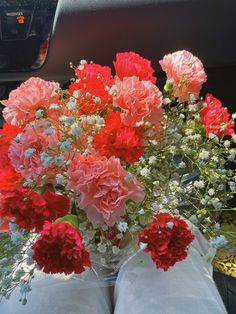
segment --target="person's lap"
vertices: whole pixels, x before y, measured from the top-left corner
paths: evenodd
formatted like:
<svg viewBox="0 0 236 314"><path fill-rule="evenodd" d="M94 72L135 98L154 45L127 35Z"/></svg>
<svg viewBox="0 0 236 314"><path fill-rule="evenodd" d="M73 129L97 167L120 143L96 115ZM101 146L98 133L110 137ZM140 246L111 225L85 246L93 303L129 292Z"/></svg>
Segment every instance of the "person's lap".
<svg viewBox="0 0 236 314"><path fill-rule="evenodd" d="M42 274L33 280L32 285L33 289L27 296L27 303L24 307L19 301L20 295L18 291L15 291L9 300L4 300L0 305L0 313L3 314L107 314L111 313L111 300L108 289L102 285L97 279L95 274L91 270L87 270L85 275L84 273L82 281L76 276L69 276L57 275L55 276Z"/></svg>
<svg viewBox="0 0 236 314"><path fill-rule="evenodd" d="M178 263L167 271L157 270L149 255L142 252L140 252L133 257L121 267L115 286L114 299L110 293L110 287L98 280L94 272L89 270L83 275L81 281L72 276L69 280L67 276L46 276L42 275L34 280L33 289L28 296L28 302L26 306L23 306L18 302L19 296L16 291L10 300L0 304L0 314L7 314L88 314L105 314L112 313L112 301L114 302L115 314L155 314L196 314L200 313L209 314L220 314L227 313L212 278L211 260L214 254L209 248L206 242L198 231L196 231L196 239L190 248L188 257L185 261Z"/></svg>

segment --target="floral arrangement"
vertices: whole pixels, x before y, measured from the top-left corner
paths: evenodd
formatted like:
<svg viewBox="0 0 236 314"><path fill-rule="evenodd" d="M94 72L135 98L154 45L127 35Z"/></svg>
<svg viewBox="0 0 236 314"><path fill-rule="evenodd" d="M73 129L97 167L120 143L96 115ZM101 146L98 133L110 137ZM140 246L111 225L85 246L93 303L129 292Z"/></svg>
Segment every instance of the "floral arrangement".
<svg viewBox="0 0 236 314"><path fill-rule="evenodd" d="M8 100L1 101L4 106L3 115L6 121L0 133L0 214L2 221L2 229L9 232L12 243L5 246L5 257L0 252L0 294L8 298L15 287L19 286L22 295L21 302L26 304L26 293L30 291L35 269L40 269L46 273L80 274L93 264L93 253L97 253L95 262L99 262L106 267L108 261L119 254L132 242L136 248L150 254L157 267L167 271L171 266L187 257L188 247L194 238L194 225L204 233L213 247L224 246L233 235L222 230L218 220L221 211L229 209L226 202L235 194L235 171L228 165L235 164L236 149L232 147L236 141L234 126L235 113L232 118L220 101L209 93L203 99L199 95L202 84L207 80L201 61L187 51L178 51L164 56L159 64L168 77L162 93L155 84L156 80L150 62L133 52L117 53L114 64L115 75L111 75L111 68L83 60L74 69L76 78L71 80L68 89L63 89L56 83L32 77L10 93Z"/></svg>

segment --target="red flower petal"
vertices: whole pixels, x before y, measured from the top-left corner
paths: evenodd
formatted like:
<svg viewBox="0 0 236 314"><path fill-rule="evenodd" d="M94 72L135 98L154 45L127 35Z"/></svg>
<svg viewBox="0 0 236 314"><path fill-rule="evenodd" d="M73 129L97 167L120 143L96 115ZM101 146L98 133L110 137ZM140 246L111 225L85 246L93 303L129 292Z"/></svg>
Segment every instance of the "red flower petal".
<svg viewBox="0 0 236 314"><path fill-rule="evenodd" d="M151 66L151 65L150 61L146 59L141 57L139 54L132 52L126 52L122 53L117 53L116 56L116 62L115 60L114 65L116 72L116 74L121 81L124 77L137 76L141 80L146 80L150 81L155 84L156 80L156 79L153 75L154 70Z"/></svg>
<svg viewBox="0 0 236 314"><path fill-rule="evenodd" d="M36 229L36 231L40 231L42 228L45 221L52 221L58 218L67 214L69 209L69 201L67 197L62 195L59 195L51 191L46 190L45 194L41 195L26 188L18 187L6 188L1 190L0 216L3 217L7 216L14 219L16 223L22 228L29 230Z"/></svg>
<svg viewBox="0 0 236 314"><path fill-rule="evenodd" d="M118 112L112 112L107 115L106 121L106 126L100 130L100 133L95 136L93 144L95 148L99 153L102 156L110 157L113 156L120 158L129 163L137 162L144 152L144 148L142 142L142 134L140 128L130 127L124 126L121 121L121 114Z"/></svg>
<svg viewBox="0 0 236 314"><path fill-rule="evenodd" d="M40 236L32 247L33 251L34 249L33 258L37 263L42 270L46 273L63 273L68 274L73 273L81 273L86 269L83 267L90 267L91 265L89 254L86 250L82 242L82 237L79 232L73 226L66 222L61 222L54 224L46 222Z"/></svg>
<svg viewBox="0 0 236 314"><path fill-rule="evenodd" d="M205 98L205 103L206 105L202 110L200 114L202 122L204 126L206 135L207 136L211 133L216 135L219 136L230 135L234 134L234 124L232 119L230 119L230 115L227 110L227 108L223 107L221 102L211 94L207 94Z"/></svg>
<svg viewBox="0 0 236 314"><path fill-rule="evenodd" d="M152 223L139 234L139 243L146 243L147 245L145 252L150 252L153 260L158 268L162 268L165 272L167 270L177 262L185 259L187 256L186 250L189 244L193 241L194 237L193 233L189 230L186 222L179 217L173 217L167 213L158 213L155 217ZM172 228L167 225L171 222Z"/></svg>

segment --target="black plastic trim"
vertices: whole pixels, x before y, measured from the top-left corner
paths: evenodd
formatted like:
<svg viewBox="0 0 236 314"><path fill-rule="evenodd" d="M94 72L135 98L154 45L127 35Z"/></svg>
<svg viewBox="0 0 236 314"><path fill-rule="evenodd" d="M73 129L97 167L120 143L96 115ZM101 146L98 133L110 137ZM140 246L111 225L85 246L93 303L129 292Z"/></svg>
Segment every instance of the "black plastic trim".
<svg viewBox="0 0 236 314"><path fill-rule="evenodd" d="M154 68L159 71L158 61L165 54L181 49L187 49L199 57L207 68L236 65L236 43L235 39L236 29L236 0L179 0L175 1L143 0L59 0L56 12L47 59L43 67L39 70L26 73L8 73L0 74L0 81L5 82L14 80L22 81L33 75L64 82L72 75L69 62L78 63L80 59L86 58L102 64L112 64L116 51L124 51L133 50L152 60Z"/></svg>

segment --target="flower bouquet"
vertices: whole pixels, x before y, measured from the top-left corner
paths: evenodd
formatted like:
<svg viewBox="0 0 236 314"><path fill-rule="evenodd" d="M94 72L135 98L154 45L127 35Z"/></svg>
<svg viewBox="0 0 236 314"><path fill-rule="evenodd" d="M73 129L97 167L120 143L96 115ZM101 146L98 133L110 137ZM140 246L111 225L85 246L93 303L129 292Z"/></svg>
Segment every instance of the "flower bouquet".
<svg viewBox="0 0 236 314"><path fill-rule="evenodd" d="M118 53L114 62L115 74L111 74L111 68L82 60L78 66L71 65L75 74L67 89L60 88L59 84L32 77L10 93L8 100L1 101L4 106L3 115L6 121L0 133L0 168L0 213L3 229L9 233L12 242L5 245L0 255L0 295L8 298L15 287L19 286L22 295L21 302L25 304L35 270L39 269L46 273L80 274L95 263L117 272L121 260L140 250L150 255L157 268L161 268L166 271L177 262L184 260L188 253L188 247L194 238L194 225L204 233L213 247L223 247L234 234L223 231L218 221L220 213L224 210L236 210L228 207L226 202L235 194L235 171L228 165L235 164L236 149L232 147L236 140L233 119L220 101L210 94L200 99L199 92L206 78L202 62L188 51L178 51L164 56L159 63L168 76L162 93L158 88L151 63L134 52Z"/></svg>

